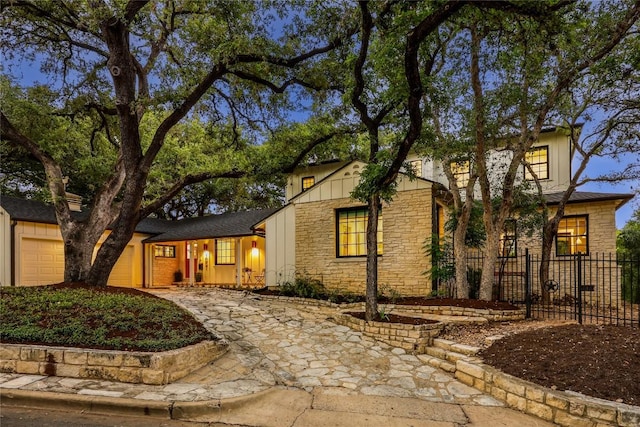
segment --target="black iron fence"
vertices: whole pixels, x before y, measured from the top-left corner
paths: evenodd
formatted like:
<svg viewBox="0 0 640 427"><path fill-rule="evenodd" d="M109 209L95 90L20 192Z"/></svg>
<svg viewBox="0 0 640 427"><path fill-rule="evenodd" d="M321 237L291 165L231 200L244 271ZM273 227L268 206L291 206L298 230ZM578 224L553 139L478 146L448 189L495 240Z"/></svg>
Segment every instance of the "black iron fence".
<svg viewBox="0 0 640 427"><path fill-rule="evenodd" d="M640 258L633 258L609 254L579 254L568 256L552 257L549 261L547 272L541 271L541 256L527 250L512 257L499 258L494 268L493 299L508 302L525 307L529 318L576 320L580 323L614 324L640 327ZM468 256L467 278L473 295L479 286L484 258L480 253ZM453 279L438 284L440 292L453 296Z"/></svg>

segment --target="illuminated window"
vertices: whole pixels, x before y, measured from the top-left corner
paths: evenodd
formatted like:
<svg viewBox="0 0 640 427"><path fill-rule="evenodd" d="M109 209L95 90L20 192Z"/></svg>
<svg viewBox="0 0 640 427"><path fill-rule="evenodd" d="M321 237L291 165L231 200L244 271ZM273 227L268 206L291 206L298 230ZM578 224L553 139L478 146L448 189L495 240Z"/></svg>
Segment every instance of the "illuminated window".
<svg viewBox="0 0 640 427"><path fill-rule="evenodd" d="M315 178L314 176L310 176L308 177L303 177L302 180L302 191L304 191L311 187L315 184Z"/></svg>
<svg viewBox="0 0 640 427"><path fill-rule="evenodd" d="M337 210L337 257L366 256L366 229L368 221L368 214L366 208L358 208L354 209ZM378 220L378 232L377 236L378 246L378 255L382 255L383 251L383 243L382 214L380 214Z"/></svg>
<svg viewBox="0 0 640 427"><path fill-rule="evenodd" d="M500 238L500 257L515 257L517 250L517 222L513 219L507 219L505 222L503 231Z"/></svg>
<svg viewBox="0 0 640 427"><path fill-rule="evenodd" d="M450 164L453 175L458 187L466 187L467 184L470 178L470 162L468 161L464 161L454 162Z"/></svg>
<svg viewBox="0 0 640 427"><path fill-rule="evenodd" d="M417 177L422 177L422 160L415 160L409 162L414 172Z"/></svg>
<svg viewBox="0 0 640 427"><path fill-rule="evenodd" d="M155 245L154 253L155 257L174 258L175 258L175 246L159 245Z"/></svg>
<svg viewBox="0 0 640 427"><path fill-rule="evenodd" d="M549 167L548 158L548 146L543 147L537 147L530 150L525 154L525 161L530 164L531 169L539 179L548 179L549 175L548 171ZM534 180L534 177L529 168L525 167L524 174L526 180Z"/></svg>
<svg viewBox="0 0 640 427"><path fill-rule="evenodd" d="M216 239L216 265L226 265L235 264L235 239L226 238L228 239Z"/></svg>
<svg viewBox="0 0 640 427"><path fill-rule="evenodd" d="M588 218L585 214L581 216L567 216L560 220L556 237L556 254L560 256L565 255L571 255L579 253L588 254Z"/></svg>

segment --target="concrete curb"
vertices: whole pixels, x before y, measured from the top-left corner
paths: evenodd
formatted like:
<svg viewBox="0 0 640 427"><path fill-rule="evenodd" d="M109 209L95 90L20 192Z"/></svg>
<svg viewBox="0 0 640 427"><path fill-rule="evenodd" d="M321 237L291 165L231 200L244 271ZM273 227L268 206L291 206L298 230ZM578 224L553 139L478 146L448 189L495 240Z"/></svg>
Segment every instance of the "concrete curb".
<svg viewBox="0 0 640 427"><path fill-rule="evenodd" d="M81 395L65 393L10 389L0 389L0 399L1 405L30 407L46 409L81 411L92 414L110 414L114 413L122 415L141 416L148 416L156 418L171 418L173 402L164 402L113 397Z"/></svg>
<svg viewBox="0 0 640 427"><path fill-rule="evenodd" d="M260 401L272 393L275 389L269 389L253 394L231 398L200 401L195 402L138 400L139 399L112 397L81 395L65 393L0 388L0 405L5 406L14 406L61 410L80 411L91 414L112 414L181 420L187 420L206 415L218 414L223 410L227 412L253 402Z"/></svg>

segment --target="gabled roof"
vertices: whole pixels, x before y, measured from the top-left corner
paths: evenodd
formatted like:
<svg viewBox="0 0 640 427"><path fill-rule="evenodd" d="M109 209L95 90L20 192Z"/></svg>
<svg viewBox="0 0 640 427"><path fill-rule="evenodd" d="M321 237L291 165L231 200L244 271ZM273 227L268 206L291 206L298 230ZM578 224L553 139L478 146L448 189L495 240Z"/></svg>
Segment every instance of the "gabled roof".
<svg viewBox="0 0 640 427"><path fill-rule="evenodd" d="M240 212L232 212L216 215L211 215L202 217L192 218L171 222L171 227L165 232L156 236L145 239L143 243L162 242L208 238L234 237L247 236L255 234L252 228L254 224L259 223L276 211L276 209L265 209Z"/></svg>
<svg viewBox="0 0 640 427"><path fill-rule="evenodd" d="M267 209L232 213L185 219L174 221L152 218L145 218L137 225L135 231L139 233L154 235L143 242L157 242L207 238L244 236L253 235L252 225L260 222L277 209ZM57 224L54 207L43 202L18 198L9 196L0 196L0 206L7 211L13 220L51 224ZM76 218L86 217L86 213L80 212L71 212Z"/></svg>
<svg viewBox="0 0 640 427"><path fill-rule="evenodd" d="M582 192L575 192L572 193L567 203L584 203L600 201L617 200L621 200L621 203L616 207L619 207L633 198L635 194L617 193ZM547 204L552 205L559 204L565 192L557 192L553 193L544 194Z"/></svg>

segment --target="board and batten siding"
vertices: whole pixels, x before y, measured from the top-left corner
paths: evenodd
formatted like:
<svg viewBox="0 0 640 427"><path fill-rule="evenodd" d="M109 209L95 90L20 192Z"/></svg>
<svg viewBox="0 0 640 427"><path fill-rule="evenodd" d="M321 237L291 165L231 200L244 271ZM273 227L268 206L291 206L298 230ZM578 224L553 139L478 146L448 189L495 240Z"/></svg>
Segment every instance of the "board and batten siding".
<svg viewBox="0 0 640 427"><path fill-rule="evenodd" d="M295 265L295 240L296 230L295 209L294 205L288 205L271 216L266 220L265 229L266 236L265 249L266 256L265 279L266 286L276 286L281 283L287 281L292 281L295 277L296 266Z"/></svg>
<svg viewBox="0 0 640 427"><path fill-rule="evenodd" d="M0 207L0 286L6 286L11 284L11 222L10 217L7 211Z"/></svg>

